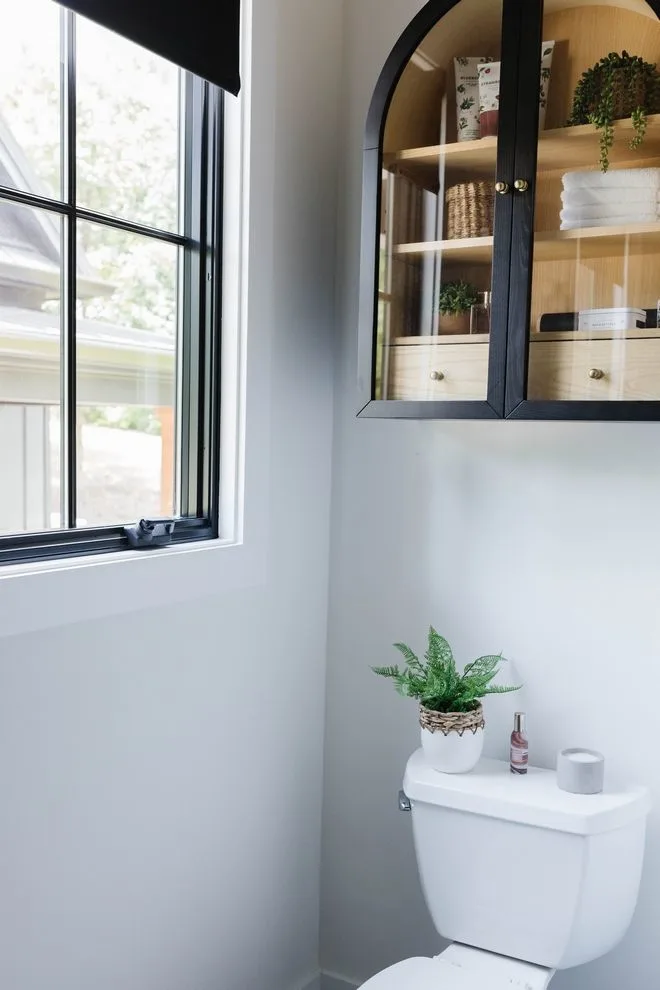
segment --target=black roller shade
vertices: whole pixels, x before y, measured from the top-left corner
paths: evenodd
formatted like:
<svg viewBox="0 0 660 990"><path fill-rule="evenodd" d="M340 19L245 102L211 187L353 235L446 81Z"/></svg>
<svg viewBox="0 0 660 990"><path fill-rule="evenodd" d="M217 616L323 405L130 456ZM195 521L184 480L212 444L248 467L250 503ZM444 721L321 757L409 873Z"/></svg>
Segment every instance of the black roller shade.
<svg viewBox="0 0 660 990"><path fill-rule="evenodd" d="M239 22L240 0L140 0L56 0L61 4L234 94L240 90L239 63Z"/></svg>

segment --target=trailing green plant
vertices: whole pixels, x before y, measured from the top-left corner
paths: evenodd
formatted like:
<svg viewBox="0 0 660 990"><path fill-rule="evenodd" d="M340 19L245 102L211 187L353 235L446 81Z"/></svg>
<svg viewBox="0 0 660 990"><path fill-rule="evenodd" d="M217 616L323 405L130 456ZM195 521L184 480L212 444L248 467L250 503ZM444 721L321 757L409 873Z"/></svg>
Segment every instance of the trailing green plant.
<svg viewBox="0 0 660 990"><path fill-rule="evenodd" d="M501 654L481 656L465 666L461 674L457 669L452 650L448 642L431 626L429 630L427 650L422 660L405 644L395 642L394 646L406 660L402 670L398 665L370 668L378 675L392 680L398 692L403 696L417 699L426 709L439 712L469 712L478 708L480 699L488 695L509 693L520 689L520 685L514 686L492 684L502 662L506 662Z"/></svg>
<svg viewBox="0 0 660 990"><path fill-rule="evenodd" d="M592 67L584 72L575 89L571 114L568 121L568 126L592 123L600 133L600 165L603 172L609 169L609 153L614 141L614 120L630 117L634 133L628 147L634 151L642 144L646 131L648 115L660 112L660 74L654 64L645 61L639 56L630 55L624 50L621 54L611 52Z"/></svg>
<svg viewBox="0 0 660 990"><path fill-rule="evenodd" d="M462 280L457 280L442 283L439 292L438 302L440 313L444 315L458 315L469 311L472 305L476 304L478 300L478 291L472 284Z"/></svg>

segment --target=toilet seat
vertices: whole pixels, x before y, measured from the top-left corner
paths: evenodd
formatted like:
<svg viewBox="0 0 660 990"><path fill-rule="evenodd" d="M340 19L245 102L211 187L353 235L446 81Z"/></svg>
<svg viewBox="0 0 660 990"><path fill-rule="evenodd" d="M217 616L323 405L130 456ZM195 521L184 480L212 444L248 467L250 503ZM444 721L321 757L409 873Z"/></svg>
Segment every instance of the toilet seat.
<svg viewBox="0 0 660 990"><path fill-rule="evenodd" d="M379 973L362 985L361 990L546 990L555 971L463 945L453 944L445 952L434 958L414 957L398 963Z"/></svg>

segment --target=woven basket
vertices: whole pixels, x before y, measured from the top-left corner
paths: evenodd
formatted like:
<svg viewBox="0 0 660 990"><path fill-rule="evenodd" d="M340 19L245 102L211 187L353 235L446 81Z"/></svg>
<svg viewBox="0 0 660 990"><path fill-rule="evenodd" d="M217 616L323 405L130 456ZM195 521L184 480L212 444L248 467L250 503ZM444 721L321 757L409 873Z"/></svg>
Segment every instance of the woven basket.
<svg viewBox="0 0 660 990"><path fill-rule="evenodd" d="M467 730L474 734L485 727L485 722L481 703L476 710L464 713L444 713L429 710L420 705L420 726L432 733L440 732L447 737L451 732L456 732L461 738Z"/></svg>
<svg viewBox="0 0 660 990"><path fill-rule="evenodd" d="M491 236L493 232L494 202L494 191L492 182L478 181L458 184L447 189L445 196L447 211L447 238L450 239Z"/></svg>

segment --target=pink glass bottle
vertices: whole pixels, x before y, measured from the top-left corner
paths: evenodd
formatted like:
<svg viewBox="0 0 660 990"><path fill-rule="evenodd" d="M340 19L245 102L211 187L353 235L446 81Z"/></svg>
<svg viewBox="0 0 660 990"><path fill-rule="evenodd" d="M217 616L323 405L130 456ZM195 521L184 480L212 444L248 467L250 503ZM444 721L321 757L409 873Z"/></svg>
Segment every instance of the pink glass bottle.
<svg viewBox="0 0 660 990"><path fill-rule="evenodd" d="M520 711L514 714L514 728L511 735L510 754L510 768L512 773L517 774L526 774L528 763L528 741L526 731L526 715Z"/></svg>

